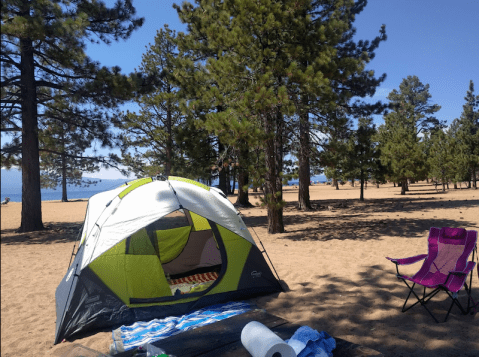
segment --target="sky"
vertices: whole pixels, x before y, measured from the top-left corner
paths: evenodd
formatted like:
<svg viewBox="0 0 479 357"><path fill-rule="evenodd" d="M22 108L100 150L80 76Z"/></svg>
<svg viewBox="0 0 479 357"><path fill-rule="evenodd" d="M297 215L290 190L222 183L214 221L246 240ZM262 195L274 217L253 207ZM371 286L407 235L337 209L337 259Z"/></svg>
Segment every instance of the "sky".
<svg viewBox="0 0 479 357"><path fill-rule="evenodd" d="M476 22L479 11L479 0L370 0L362 13L358 15L354 24L357 30L356 39L371 40L378 35L382 24L386 24L387 41L381 43L376 52L376 56L366 68L374 70L377 76L386 73L387 77L371 100L385 100L391 90L398 89L402 80L410 75L416 75L422 83L430 85L431 103L440 104L441 110L435 114L441 120L445 120L448 124L460 116L470 79L475 83L475 93L479 94L479 27ZM155 33L166 24L172 29L178 31L186 31L186 26L180 22L177 13L172 7L173 3L182 4L177 0L132 0L139 16L145 19L144 25L127 40L109 45L88 45L87 54L93 59L106 66L119 66L125 74L131 72L140 65L142 56L149 44L154 42ZM116 170L103 171L88 175L92 177L111 178L123 178ZM127 104L124 109L135 110L135 104ZM381 125L381 117L375 117L375 122ZM109 0L105 2L111 6L115 1Z"/></svg>

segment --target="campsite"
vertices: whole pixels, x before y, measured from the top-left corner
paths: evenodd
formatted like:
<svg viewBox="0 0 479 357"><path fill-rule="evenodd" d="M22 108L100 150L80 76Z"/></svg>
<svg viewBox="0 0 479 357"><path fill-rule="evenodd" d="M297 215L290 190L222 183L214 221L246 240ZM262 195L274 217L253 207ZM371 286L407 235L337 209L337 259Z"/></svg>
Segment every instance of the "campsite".
<svg viewBox="0 0 479 357"><path fill-rule="evenodd" d="M115 357L142 357L152 354L162 357L260 357L479 356L479 94L474 84L479 82L478 1L258 0L2 0L0 68L1 160L1 356Z"/></svg>
<svg viewBox="0 0 479 357"><path fill-rule="evenodd" d="M306 213L296 210L297 187L285 187L285 219L288 229L284 234L272 235L267 233L266 210L260 207L240 209L244 221L256 242L258 238L262 241L281 279L287 287L287 291L252 299L258 307L294 323L305 324L334 336L377 350L387 356L475 356L479 348L479 314L463 316L457 307L453 308L447 322L438 324L421 308L400 313L408 289L396 277L395 266L384 257L406 257L427 253L427 232L431 226L457 226L478 231L479 192L467 189L449 190L446 194L437 193L433 185L421 182L410 186L410 195L401 196L398 188L390 184L367 188L368 201L358 202L359 189L345 184L338 192L328 185L311 185L311 197L317 209ZM106 353L112 340L111 329L83 335L73 340L53 345L55 334L55 290L66 273L77 234L85 217L87 201L65 203L52 201L43 203L44 220L50 230L28 233L14 233L19 223L21 204L11 202L1 208L2 356L6 357L27 355L33 348L38 356L61 356L75 343ZM443 292L434 298L433 312L443 318L449 305ZM475 271L472 284L474 298L479 295L479 280ZM348 200L348 206L329 211L326 206L337 205ZM415 273L421 265L415 264L406 267L405 273Z"/></svg>

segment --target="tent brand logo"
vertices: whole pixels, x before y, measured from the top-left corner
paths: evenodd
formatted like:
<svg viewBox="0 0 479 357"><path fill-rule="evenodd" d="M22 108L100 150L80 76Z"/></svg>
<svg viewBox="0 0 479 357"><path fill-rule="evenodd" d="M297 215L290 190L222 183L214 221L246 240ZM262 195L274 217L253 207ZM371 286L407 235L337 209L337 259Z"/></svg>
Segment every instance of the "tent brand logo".
<svg viewBox="0 0 479 357"><path fill-rule="evenodd" d="M262 273L262 272L253 271L252 270L251 275L253 278L257 278L261 277Z"/></svg>
<svg viewBox="0 0 479 357"><path fill-rule="evenodd" d="M66 279L67 282L71 277L73 273L74 269L73 267L68 274L67 278Z"/></svg>

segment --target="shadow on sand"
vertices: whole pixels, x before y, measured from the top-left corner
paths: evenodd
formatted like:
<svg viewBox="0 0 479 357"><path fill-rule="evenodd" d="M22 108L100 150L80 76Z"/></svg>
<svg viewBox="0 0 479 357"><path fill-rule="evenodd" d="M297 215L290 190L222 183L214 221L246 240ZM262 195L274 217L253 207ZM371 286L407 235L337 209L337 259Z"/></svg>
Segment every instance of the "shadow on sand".
<svg viewBox="0 0 479 357"><path fill-rule="evenodd" d="M78 241L80 231L83 223L81 222L72 222L70 223L44 223L45 228L44 230L25 233L16 233L16 229L6 229L1 231L1 244L12 245L39 244L66 243Z"/></svg>
<svg viewBox="0 0 479 357"><path fill-rule="evenodd" d="M284 209L284 219L285 233L278 236L279 239L319 241L325 241L333 239L345 240L349 239L360 240L375 240L385 235L406 238L428 237L426 232L432 227L468 227L477 225L477 222L464 220L462 216L463 210L479 207L479 199L450 201L444 195L438 201L436 197L420 198L411 197L388 199L372 199L362 202L358 200L330 200L312 201L312 206L317 207L314 211L302 212L297 209L296 203L287 203ZM259 210L251 209L243 218L246 225L253 228L260 227L267 228L267 216L259 215ZM425 212L430 213L445 206L458 211L453 218L421 218ZM373 216L378 213L382 213L383 217ZM408 212L411 216L403 216Z"/></svg>
<svg viewBox="0 0 479 357"><path fill-rule="evenodd" d="M358 279L354 281L331 275L316 276L314 281L321 281L321 286L308 282L298 282L294 290L255 299L258 305L266 308L268 312L278 315L292 322L311 326L319 331L323 330L335 336L350 340L381 352L386 356L477 356L477 338L479 330L478 315L463 315L455 305L446 323L436 323L422 306L418 305L403 314L401 309L408 292L407 287L395 277L395 269L392 263L390 269L385 269L380 265L367 267L358 273ZM427 304L438 320L443 322L451 301L445 292L440 292ZM477 301L479 297L479 283L476 276L473 280L472 296ZM467 296L463 289L459 294L459 300L463 306L467 306ZM417 293L422 292L418 287Z"/></svg>

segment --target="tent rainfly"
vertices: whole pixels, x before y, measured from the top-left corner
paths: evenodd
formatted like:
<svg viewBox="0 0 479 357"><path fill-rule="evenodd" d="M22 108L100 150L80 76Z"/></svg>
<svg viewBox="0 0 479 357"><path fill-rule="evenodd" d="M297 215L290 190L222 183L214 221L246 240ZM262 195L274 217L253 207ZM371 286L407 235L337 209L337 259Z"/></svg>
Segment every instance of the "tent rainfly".
<svg viewBox="0 0 479 357"><path fill-rule="evenodd" d="M56 291L56 327L55 344L77 333L173 315L178 315L213 304L252 297L281 291L281 286L254 241L237 210L220 190L191 180L177 177L151 178L138 179L112 190L96 194L89 199L79 245L73 261Z"/></svg>

